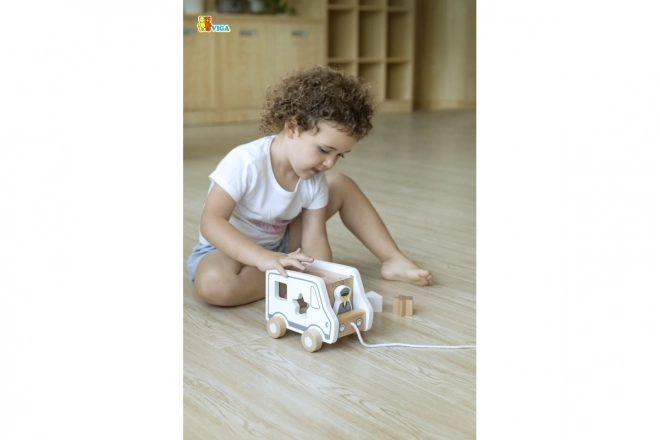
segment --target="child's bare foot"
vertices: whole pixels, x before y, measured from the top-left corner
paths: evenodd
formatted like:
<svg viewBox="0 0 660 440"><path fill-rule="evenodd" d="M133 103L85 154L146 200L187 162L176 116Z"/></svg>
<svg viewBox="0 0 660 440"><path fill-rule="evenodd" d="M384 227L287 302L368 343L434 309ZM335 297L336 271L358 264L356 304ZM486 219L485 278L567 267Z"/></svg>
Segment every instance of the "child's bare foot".
<svg viewBox="0 0 660 440"><path fill-rule="evenodd" d="M423 286L432 284L433 278L429 271L421 268L416 264L402 254L401 255L384 261L381 270L381 275L384 279L402 281Z"/></svg>

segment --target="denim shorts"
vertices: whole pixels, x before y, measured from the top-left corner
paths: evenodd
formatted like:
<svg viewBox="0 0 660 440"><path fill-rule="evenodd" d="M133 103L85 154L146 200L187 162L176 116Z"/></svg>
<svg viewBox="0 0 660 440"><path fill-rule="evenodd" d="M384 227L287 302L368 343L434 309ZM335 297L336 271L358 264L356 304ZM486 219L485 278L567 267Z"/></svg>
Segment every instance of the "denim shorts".
<svg viewBox="0 0 660 440"><path fill-rule="evenodd" d="M194 281L194 276L197 266L204 255L216 249L213 245L198 243L193 249L187 261L187 265L189 276L191 281ZM277 252L288 254L289 252L289 229L287 225L283 238L278 242L263 246L265 249Z"/></svg>

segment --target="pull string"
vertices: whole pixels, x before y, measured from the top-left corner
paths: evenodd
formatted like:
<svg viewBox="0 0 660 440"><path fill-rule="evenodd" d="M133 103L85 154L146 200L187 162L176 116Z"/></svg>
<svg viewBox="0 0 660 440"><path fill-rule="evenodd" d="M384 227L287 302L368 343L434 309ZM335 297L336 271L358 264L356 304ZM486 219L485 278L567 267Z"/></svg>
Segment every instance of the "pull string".
<svg viewBox="0 0 660 440"><path fill-rule="evenodd" d="M417 348L440 349L476 349L476 345L445 346L437 345L416 345L401 343L395 343L373 344L366 344L363 339L360 331L357 325L353 322L350 323L355 329L361 344L367 348L392 347L402 347Z"/></svg>

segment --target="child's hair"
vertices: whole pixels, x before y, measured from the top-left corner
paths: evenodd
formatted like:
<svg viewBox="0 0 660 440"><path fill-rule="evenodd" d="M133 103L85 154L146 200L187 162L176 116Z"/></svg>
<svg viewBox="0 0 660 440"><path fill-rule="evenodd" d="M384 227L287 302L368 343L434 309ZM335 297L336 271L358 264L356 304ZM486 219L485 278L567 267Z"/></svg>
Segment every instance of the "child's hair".
<svg viewBox="0 0 660 440"><path fill-rule="evenodd" d="M281 131L287 122L292 121L301 132L316 128L319 122L329 123L350 136L358 140L366 136L372 128L370 120L374 113L375 109L370 85L342 71L322 66L297 69L281 79L279 83L268 89L264 106L261 113L260 130L268 134Z"/></svg>

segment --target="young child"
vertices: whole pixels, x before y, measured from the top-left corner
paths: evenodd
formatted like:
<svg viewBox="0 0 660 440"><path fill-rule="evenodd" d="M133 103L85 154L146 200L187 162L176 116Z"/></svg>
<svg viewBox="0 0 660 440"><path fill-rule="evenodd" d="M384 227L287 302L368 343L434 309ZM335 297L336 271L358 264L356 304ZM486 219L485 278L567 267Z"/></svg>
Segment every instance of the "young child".
<svg viewBox="0 0 660 440"><path fill-rule="evenodd" d="M326 221L338 211L344 225L382 261L381 276L386 279L403 281L419 285L429 285L433 282L430 272L421 268L401 253L375 209L353 180L340 173L326 177L324 173L350 152L358 141L370 132L374 105L369 87L348 74L324 66L296 70L268 92L261 118L260 129L266 133L277 133L237 147L230 151L210 176L211 184L201 218L199 240L188 260L189 275L199 296L208 303L221 306L236 306L263 299L265 295L265 270L276 269L286 277L286 267L305 271L304 262L333 261L326 231Z"/></svg>

